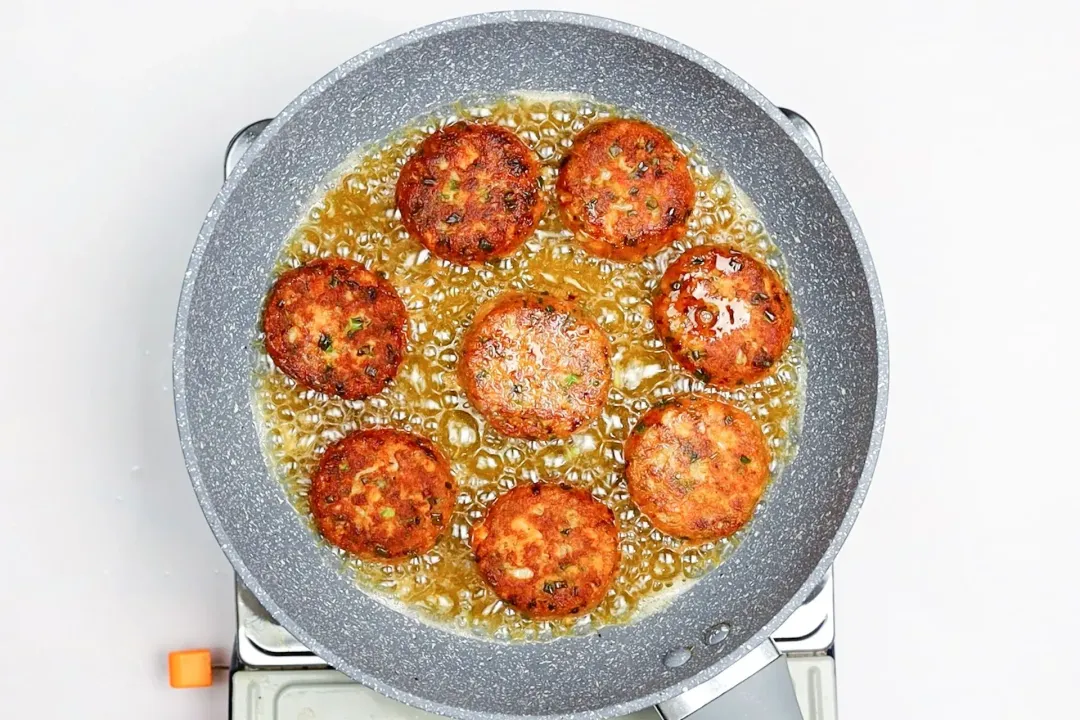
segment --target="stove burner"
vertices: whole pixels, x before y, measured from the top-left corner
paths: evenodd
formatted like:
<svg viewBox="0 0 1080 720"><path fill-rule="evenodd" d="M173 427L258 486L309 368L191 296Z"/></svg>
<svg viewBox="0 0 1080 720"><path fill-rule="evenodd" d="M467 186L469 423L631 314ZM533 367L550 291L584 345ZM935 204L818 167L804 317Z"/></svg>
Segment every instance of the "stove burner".
<svg viewBox="0 0 1080 720"><path fill-rule="evenodd" d="M250 592L236 580L237 632L231 678L230 720L285 720L332 717L338 720L438 720L438 716L404 705L365 687L334 670L277 623ZM832 571L804 604L792 614L770 640L717 677L660 706L624 716L618 720L694 720L693 712L741 681L751 682L785 665L769 662L778 651L783 655L804 720L837 720L833 649L835 628ZM227 177L271 120L260 120L240 130L228 143L224 165ZM781 109L820 155L822 143L807 120L793 110ZM710 632L719 642L727 631L719 625Z"/></svg>

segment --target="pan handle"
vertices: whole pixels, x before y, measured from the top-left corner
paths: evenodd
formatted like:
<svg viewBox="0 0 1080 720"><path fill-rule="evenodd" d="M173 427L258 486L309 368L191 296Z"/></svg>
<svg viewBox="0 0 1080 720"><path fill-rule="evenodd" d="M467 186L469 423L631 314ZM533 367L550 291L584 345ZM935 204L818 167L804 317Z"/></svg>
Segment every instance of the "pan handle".
<svg viewBox="0 0 1080 720"><path fill-rule="evenodd" d="M793 681L788 669L786 657L769 639L720 675L658 706L657 711L664 720L802 720L803 716L794 689Z"/></svg>

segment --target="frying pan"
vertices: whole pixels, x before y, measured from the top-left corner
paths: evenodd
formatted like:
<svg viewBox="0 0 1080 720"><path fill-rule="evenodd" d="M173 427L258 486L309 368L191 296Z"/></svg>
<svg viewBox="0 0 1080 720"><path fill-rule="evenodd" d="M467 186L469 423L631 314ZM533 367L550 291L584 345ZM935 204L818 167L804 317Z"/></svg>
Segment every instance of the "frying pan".
<svg viewBox="0 0 1080 720"><path fill-rule="evenodd" d="M659 704L669 717L684 717L748 670L719 675L750 653L752 670L772 659L767 638L823 579L854 520L869 484L884 425L887 377L886 331L880 294L865 241L847 202L822 160L783 114L733 73L695 51L640 28L594 17L551 12L510 12L454 19L400 36L347 61L298 97L262 132L226 182L200 231L183 285L175 336L174 379L176 414L188 470L206 518L241 579L283 626L335 668L379 692L432 712L460 718L601 718ZM710 164L724 168L755 203L770 234L786 256L807 359L806 406L797 456L771 485L747 538L729 559L662 610L627 625L546 643L510 644L453 634L403 615L359 589L329 548L315 538L266 464L252 407L253 340L277 253L317 184L355 148L380 139L413 118L464 97L505 95L520 90L583 93L625 108L694 141ZM725 641L709 645L704 637L721 621L731 628ZM694 717L717 716L719 705L709 705ZM780 695L759 686L758 700Z"/></svg>

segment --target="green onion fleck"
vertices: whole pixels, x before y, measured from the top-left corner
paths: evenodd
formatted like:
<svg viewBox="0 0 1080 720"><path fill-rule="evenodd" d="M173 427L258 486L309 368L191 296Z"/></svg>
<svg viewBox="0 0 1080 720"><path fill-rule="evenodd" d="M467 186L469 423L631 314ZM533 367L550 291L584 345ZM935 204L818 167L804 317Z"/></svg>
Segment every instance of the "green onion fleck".
<svg viewBox="0 0 1080 720"><path fill-rule="evenodd" d="M392 518L396 515L396 511L392 508L388 507L385 507L380 510L380 516L384 519L388 519Z"/></svg>
<svg viewBox="0 0 1080 720"><path fill-rule="evenodd" d="M346 328L346 333L347 337L351 337L362 330L366 325L366 319L362 317L351 317Z"/></svg>
<svg viewBox="0 0 1080 720"><path fill-rule="evenodd" d="M747 456L744 455L740 456L740 462L745 465L746 464L751 464L751 459Z"/></svg>

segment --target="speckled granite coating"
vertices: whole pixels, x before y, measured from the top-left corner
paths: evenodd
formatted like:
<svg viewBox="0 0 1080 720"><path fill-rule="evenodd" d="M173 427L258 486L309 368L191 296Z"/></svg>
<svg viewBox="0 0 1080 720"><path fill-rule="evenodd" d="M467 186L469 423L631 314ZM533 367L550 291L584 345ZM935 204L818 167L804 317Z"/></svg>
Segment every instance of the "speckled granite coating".
<svg viewBox="0 0 1080 720"><path fill-rule="evenodd" d="M708 58L656 34L608 20L560 13L517 12L459 18L395 38L352 59L319 81L284 110L260 136L221 190L198 237L183 287L175 336L174 381L177 418L188 469L208 522L243 581L284 627L335 667L380 692L430 711L462 718L556 717L597 718L622 714L665 699L722 671L772 633L822 578L850 528L870 480L886 417L887 353L884 314L871 260L854 216L829 171L785 117L746 83ZM757 204L767 228L786 256L809 364L806 412L798 457L771 487L751 535L730 560L668 606L640 623L546 644L512 645L456 636L403 616L362 592L325 547L317 543L268 470L256 433L251 400L252 336L277 252L316 184L354 148L379 138L421 113L469 95L498 95L517 90L581 92L624 107L697 142L710 162L724 167ZM732 627L726 641L707 646L702 635L722 620ZM665 668L663 657L675 647L693 647L689 660L675 668Z"/></svg>

